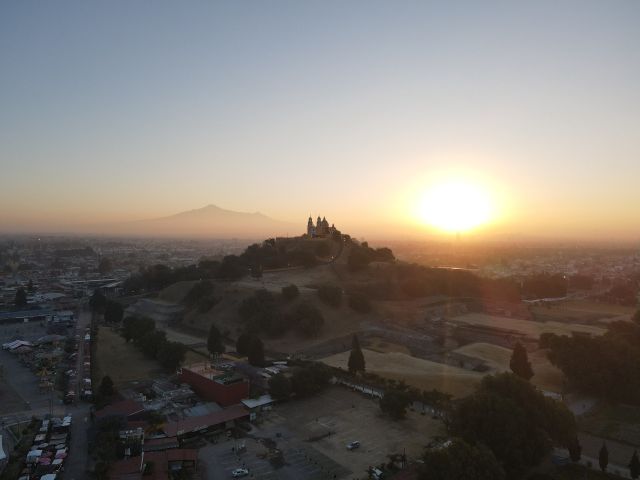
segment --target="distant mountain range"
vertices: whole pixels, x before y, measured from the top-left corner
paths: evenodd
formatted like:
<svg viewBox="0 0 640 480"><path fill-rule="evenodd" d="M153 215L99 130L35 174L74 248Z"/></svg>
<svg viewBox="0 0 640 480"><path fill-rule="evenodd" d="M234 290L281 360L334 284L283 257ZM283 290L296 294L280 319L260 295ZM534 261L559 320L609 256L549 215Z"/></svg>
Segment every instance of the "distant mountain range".
<svg viewBox="0 0 640 480"><path fill-rule="evenodd" d="M123 235L177 237L244 238L264 238L287 235L292 236L303 234L305 225L302 218L300 225L276 220L258 212L253 213L241 212L223 209L215 205L208 205L201 208L159 218L130 222L118 225L115 229L118 233Z"/></svg>

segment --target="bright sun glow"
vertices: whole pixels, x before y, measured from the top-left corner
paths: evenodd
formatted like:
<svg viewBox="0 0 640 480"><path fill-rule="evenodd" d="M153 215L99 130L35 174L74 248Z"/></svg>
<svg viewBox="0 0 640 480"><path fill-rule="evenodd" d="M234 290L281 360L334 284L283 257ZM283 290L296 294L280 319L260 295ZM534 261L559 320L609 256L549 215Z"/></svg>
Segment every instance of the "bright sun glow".
<svg viewBox="0 0 640 480"><path fill-rule="evenodd" d="M477 227L489 221L492 211L490 198L487 192L478 186L462 181L451 181L435 185L425 193L421 201L419 213L423 221L439 229L451 232L463 232Z"/></svg>

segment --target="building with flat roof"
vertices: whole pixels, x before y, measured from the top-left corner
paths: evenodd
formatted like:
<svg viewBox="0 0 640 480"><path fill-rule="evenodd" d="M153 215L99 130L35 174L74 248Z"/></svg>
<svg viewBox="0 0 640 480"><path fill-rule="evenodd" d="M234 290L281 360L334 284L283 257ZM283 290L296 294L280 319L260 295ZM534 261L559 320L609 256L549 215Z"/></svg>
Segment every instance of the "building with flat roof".
<svg viewBox="0 0 640 480"><path fill-rule="evenodd" d="M201 432L230 428L234 426L236 421L248 420L250 413L243 405L236 405L226 409L206 415L194 417L168 422L163 425L162 430L167 437L180 437Z"/></svg>
<svg viewBox="0 0 640 480"><path fill-rule="evenodd" d="M182 367L178 372L180 381L191 386L197 395L206 400L215 402L222 406L228 406L240 403L242 399L249 397L249 382L247 378L233 371L221 371L214 368L209 363L200 363L186 367Z"/></svg>

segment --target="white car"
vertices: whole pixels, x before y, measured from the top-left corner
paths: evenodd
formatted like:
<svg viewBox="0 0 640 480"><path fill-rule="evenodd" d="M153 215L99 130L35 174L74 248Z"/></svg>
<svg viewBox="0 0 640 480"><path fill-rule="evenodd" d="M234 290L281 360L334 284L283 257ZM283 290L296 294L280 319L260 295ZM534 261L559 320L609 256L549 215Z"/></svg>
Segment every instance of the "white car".
<svg viewBox="0 0 640 480"><path fill-rule="evenodd" d="M245 468L240 468L233 470L232 473L233 478L240 478L249 475L249 470Z"/></svg>
<svg viewBox="0 0 640 480"><path fill-rule="evenodd" d="M352 450L356 449L360 447L360 442L358 441L353 441L349 443L346 447L348 450Z"/></svg>

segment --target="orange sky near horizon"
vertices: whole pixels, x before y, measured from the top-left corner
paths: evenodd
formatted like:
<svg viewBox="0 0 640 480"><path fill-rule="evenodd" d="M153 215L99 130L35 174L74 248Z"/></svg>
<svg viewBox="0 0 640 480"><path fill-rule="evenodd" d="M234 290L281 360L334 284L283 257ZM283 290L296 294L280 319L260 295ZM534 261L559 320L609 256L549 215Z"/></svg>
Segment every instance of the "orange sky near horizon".
<svg viewBox="0 0 640 480"><path fill-rule="evenodd" d="M64 0L54 3L0 2L0 233L108 231L108 224L166 216L212 204L234 211L261 212L273 218L303 225L309 215L322 215L356 237L417 238L452 236L426 223L419 212L426 193L443 182L463 180L487 192L492 208L486 222L465 233L466 238L516 237L640 241L640 54L640 3L566 2L418 2L401 6L378 0L328 3L284 1L277 6L236 2L173 3L115 2L89 4Z"/></svg>

